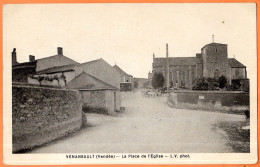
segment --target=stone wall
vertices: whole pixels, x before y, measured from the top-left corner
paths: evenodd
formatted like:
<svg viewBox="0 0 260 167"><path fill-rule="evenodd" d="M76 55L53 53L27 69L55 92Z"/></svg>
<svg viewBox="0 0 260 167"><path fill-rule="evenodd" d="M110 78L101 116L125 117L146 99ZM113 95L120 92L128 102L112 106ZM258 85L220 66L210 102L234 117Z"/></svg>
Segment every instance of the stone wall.
<svg viewBox="0 0 260 167"><path fill-rule="evenodd" d="M22 150L29 149L33 147L41 145L48 142L66 135L76 130L80 129L82 122L82 103L80 94L78 91L62 89L52 88L36 87L21 85L12 85L12 131L13 153Z"/></svg>
<svg viewBox="0 0 260 167"><path fill-rule="evenodd" d="M223 110L227 111L232 110L248 110L250 101L249 100L249 93L230 91L175 91L170 93L169 100L175 107L183 108L200 109L219 110Z"/></svg>

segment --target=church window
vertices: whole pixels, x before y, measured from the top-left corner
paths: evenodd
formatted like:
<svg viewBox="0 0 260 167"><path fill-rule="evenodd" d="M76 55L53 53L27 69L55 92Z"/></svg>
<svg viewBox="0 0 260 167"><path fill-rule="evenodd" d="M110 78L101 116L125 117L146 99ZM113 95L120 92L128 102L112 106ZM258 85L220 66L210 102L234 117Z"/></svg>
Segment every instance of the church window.
<svg viewBox="0 0 260 167"><path fill-rule="evenodd" d="M214 78L217 79L218 79L220 75L220 72L217 68L214 73Z"/></svg>

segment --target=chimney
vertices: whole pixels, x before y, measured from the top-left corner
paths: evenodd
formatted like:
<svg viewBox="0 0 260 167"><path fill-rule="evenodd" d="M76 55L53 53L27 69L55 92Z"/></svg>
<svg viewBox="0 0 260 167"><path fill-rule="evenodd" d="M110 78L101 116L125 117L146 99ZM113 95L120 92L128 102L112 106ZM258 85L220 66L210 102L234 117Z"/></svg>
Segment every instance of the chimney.
<svg viewBox="0 0 260 167"><path fill-rule="evenodd" d="M63 55L63 48L62 47L58 47L58 55Z"/></svg>
<svg viewBox="0 0 260 167"><path fill-rule="evenodd" d="M31 55L29 55L29 62L34 62L35 60L35 56Z"/></svg>
<svg viewBox="0 0 260 167"><path fill-rule="evenodd" d="M17 48L14 48L12 54L12 65L18 64L17 60L16 49Z"/></svg>

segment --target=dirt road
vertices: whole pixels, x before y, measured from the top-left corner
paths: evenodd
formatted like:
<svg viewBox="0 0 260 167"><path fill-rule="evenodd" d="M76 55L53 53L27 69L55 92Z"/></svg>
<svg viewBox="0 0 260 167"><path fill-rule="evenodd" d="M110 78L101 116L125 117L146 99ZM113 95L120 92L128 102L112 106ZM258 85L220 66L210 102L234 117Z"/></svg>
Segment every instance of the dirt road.
<svg viewBox="0 0 260 167"><path fill-rule="evenodd" d="M111 116L96 114L87 114L88 122L89 126L71 136L50 143L41 147L35 149L30 153L117 153L124 153L128 152L137 153L178 153L182 152L197 153L215 153L230 152L231 148L226 145L227 140L223 131L217 131L213 130L213 125L221 121L242 121L246 118L242 115L224 114L225 113L209 112L170 108L166 102L166 97L152 98L143 97L141 93L137 92L138 93L122 93L122 106L126 107L125 112L115 116Z"/></svg>

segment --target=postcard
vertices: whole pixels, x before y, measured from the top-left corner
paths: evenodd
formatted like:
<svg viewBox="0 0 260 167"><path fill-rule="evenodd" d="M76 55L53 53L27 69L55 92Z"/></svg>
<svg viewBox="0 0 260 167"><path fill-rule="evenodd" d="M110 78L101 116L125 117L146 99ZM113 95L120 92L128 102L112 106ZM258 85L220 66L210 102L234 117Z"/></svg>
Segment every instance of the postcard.
<svg viewBox="0 0 260 167"><path fill-rule="evenodd" d="M9 164L127 164L255 164L258 160L257 149L257 48L256 3L96 3L66 4L6 4L3 8L3 25L4 107L4 163Z"/></svg>

